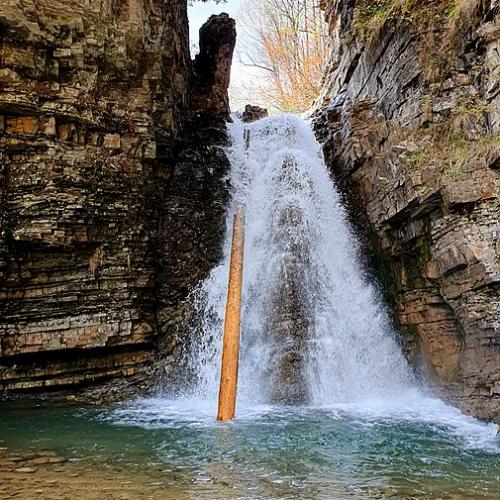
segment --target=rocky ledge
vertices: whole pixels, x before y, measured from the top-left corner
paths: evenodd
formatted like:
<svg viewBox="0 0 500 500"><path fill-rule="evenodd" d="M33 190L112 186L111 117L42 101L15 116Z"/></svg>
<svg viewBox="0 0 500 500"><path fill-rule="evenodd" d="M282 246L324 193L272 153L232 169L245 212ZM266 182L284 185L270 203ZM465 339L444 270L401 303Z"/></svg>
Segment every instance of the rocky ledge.
<svg viewBox="0 0 500 500"><path fill-rule="evenodd" d="M439 391L469 413L484 418L500 417L500 92L500 21L498 1L432 2L401 13L393 0L378 1L379 9L372 9L368 1L326 0L323 4L334 44L323 93L315 115L316 133L324 147L326 159L351 208L353 220L363 234L381 285L394 309L409 359L417 366L422 366Z"/></svg>

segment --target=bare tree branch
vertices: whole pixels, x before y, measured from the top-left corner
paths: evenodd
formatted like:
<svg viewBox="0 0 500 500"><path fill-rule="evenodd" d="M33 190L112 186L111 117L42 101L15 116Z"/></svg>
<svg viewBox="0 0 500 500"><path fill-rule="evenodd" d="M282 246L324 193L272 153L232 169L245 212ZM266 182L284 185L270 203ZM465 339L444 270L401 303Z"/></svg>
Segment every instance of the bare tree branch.
<svg viewBox="0 0 500 500"><path fill-rule="evenodd" d="M285 111L298 112L308 109L319 94L325 64L328 56L329 48L327 27L317 3L313 0L248 0L244 6L244 14L239 19L244 43L244 56L240 55L243 65L258 68L265 71L271 83L267 94L272 106Z"/></svg>

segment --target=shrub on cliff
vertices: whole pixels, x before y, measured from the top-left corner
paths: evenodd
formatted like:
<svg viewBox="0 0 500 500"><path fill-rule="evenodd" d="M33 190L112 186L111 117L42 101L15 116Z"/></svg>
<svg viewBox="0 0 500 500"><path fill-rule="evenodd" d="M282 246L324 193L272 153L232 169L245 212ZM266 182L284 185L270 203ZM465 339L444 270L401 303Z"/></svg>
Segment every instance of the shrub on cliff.
<svg viewBox="0 0 500 500"><path fill-rule="evenodd" d="M389 23L406 26L420 36L421 50L421 64L427 81L438 81L449 70L458 45L465 43L467 32L473 28L480 20L484 11L489 8L489 0L359 0L354 11L354 24L360 38L367 43L376 43L384 29Z"/></svg>

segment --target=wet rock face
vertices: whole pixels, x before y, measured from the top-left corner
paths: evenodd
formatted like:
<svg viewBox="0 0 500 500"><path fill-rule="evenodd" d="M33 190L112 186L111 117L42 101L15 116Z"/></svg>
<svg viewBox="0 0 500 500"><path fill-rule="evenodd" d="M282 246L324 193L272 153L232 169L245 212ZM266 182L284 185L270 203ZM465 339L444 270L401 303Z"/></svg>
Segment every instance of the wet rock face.
<svg viewBox="0 0 500 500"><path fill-rule="evenodd" d="M311 396L306 368L310 342L312 301L304 289L308 274L308 266L293 255L289 255L281 273L279 277L279 285L272 297L271 304L270 327L267 334L273 339L273 350L271 356L275 363L275 367L270 371L269 376L271 387L270 399L274 404L297 405L307 404L311 402Z"/></svg>
<svg viewBox="0 0 500 500"><path fill-rule="evenodd" d="M198 89L203 77L194 74L190 54L185 1L100 0L91 2L52 0L30 1L10 0L0 8L0 357L0 389L15 390L61 387L106 380L116 376L137 377L150 369L160 344L168 360L174 360L182 340L174 331L184 311L182 303L190 286L203 277L218 259L223 234L227 160L220 147L227 139L220 117L228 114L227 100L220 100L200 124L188 100L195 78ZM206 87L222 93L229 62L222 60L227 51L211 62L210 70L215 76Z"/></svg>
<svg viewBox="0 0 500 500"><path fill-rule="evenodd" d="M450 31L414 33L408 26L389 21L372 40L363 43L355 26L356 2L324 1L334 44L320 108L316 113L315 131L323 145L327 162L350 201L353 219L365 236L378 277L394 310L410 361L424 365L435 386L467 412L485 418L498 418L500 414L500 253L498 142L500 132L500 95L498 88L500 33L499 2L472 2L460 36L448 39L446 67L436 79L429 78L434 60L427 40L442 41Z"/></svg>
<svg viewBox="0 0 500 500"><path fill-rule="evenodd" d="M288 201L276 201L277 218L271 244L280 256L279 268L263 322L267 337L272 339L270 358L274 361L268 375L271 401L277 404L297 405L310 403L312 398L308 365L308 358L310 353L315 301L314 292L317 288L312 262L310 245L311 235L301 207L287 196L287 191L293 191L294 187L301 184L294 172L296 168L296 162L291 158L284 161L278 177L281 195Z"/></svg>

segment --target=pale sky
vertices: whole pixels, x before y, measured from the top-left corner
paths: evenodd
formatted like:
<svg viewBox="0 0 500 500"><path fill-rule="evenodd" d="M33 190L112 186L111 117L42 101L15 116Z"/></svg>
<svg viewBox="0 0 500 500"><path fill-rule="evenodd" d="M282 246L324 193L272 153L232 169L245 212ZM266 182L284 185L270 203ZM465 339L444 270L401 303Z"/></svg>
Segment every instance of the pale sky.
<svg viewBox="0 0 500 500"><path fill-rule="evenodd" d="M265 103L259 102L259 95L258 88L263 78L262 71L252 67L245 66L239 62L238 51L238 45L237 45L233 61L230 92L231 104L233 111L241 110L248 103L262 105ZM227 13L238 21L238 13L242 6L244 0L228 0L227 2L217 4L212 1L204 3L195 0L188 8L190 31L191 48L197 46L199 37L198 33L200 28L212 14ZM194 49L192 55L194 58Z"/></svg>
<svg viewBox="0 0 500 500"><path fill-rule="evenodd" d="M213 14L218 14L223 12L227 13L234 18L241 6L243 0L229 0L225 3L216 4L215 2L211 1L204 3L197 1L193 2L193 5L189 6L188 10L190 26L190 37L192 43L197 43L198 39L198 31L202 24Z"/></svg>

